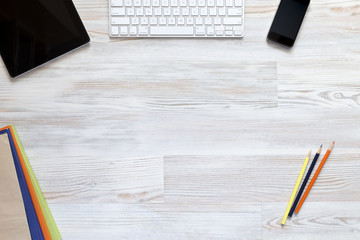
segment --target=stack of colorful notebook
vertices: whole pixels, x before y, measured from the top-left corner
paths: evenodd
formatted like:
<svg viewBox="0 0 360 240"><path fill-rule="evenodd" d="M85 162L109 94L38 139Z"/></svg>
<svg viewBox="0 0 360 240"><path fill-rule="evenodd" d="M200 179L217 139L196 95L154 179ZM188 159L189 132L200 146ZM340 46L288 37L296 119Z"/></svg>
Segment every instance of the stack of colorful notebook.
<svg viewBox="0 0 360 240"><path fill-rule="evenodd" d="M37 181L18 137L13 125L0 129L0 240L25 240L29 239L36 240L60 240L61 236L56 225Z"/></svg>

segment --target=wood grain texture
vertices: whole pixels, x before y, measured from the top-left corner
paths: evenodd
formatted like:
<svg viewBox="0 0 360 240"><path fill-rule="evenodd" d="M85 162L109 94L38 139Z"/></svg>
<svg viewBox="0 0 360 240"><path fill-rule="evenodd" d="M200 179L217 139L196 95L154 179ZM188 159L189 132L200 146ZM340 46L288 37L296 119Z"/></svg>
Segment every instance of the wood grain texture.
<svg viewBox="0 0 360 240"><path fill-rule="evenodd" d="M256 240L262 238L261 227L261 204L234 204L230 205L222 204L128 204L99 204L93 205L53 204L53 211L58 221L59 228L63 233L64 239L131 239L140 240L144 239L155 240L163 240L172 239L176 240L187 239L208 239L212 240L219 239L247 239Z"/></svg>
<svg viewBox="0 0 360 240"><path fill-rule="evenodd" d="M245 36L243 40L227 39L111 39L108 35L108 0L74 0L75 4L91 38L91 43L84 47L17 79L10 79L0 60L0 127L13 123L18 132L35 173L64 239L165 239L183 240L200 239L297 239L310 238L319 240L338 239L355 239L359 235L360 135L360 69L360 3L355 0L313 0L293 50L285 50L267 43L265 39L280 0L262 0L246 1ZM299 215L282 228L279 224L303 160L309 148L317 149L321 143L325 146L334 140L336 144L334 150L321 173Z"/></svg>
<svg viewBox="0 0 360 240"><path fill-rule="evenodd" d="M360 206L359 202L342 202L340 201L331 203L327 202L307 202L304 206L298 214L289 219L286 226L281 226L281 217L277 216L277 212L283 210L285 203L265 203L262 207L263 235L263 240L274 239L289 239L289 235L293 240L302 239L327 239L331 240L340 239L354 239L358 238L360 231Z"/></svg>
<svg viewBox="0 0 360 240"><path fill-rule="evenodd" d="M271 155L253 155L245 156L169 156L164 158L165 174L165 202L186 202L190 203L197 202L271 202L288 201L302 165L302 161L305 156ZM309 195L307 201L326 201L330 202L343 201L357 201L360 194L360 179L357 172L360 167L358 155L347 155L346 159L342 159L342 155L334 153L330 156L312 190ZM315 167L319 166L320 160Z"/></svg>
<svg viewBox="0 0 360 240"><path fill-rule="evenodd" d="M164 183L163 182L163 159L158 157L106 158L100 156L92 158L74 157L56 158L51 158L47 165L34 170L44 174L37 175L40 181L56 176L56 181L50 182L44 181L43 190L46 194L45 196L51 203L113 203L124 202L128 203L135 202L163 202ZM56 175L61 171L62 175Z"/></svg>
<svg viewBox="0 0 360 240"><path fill-rule="evenodd" d="M316 61L311 60L306 62L300 61L294 61L290 63L279 63L278 67L279 85L279 105L286 108L309 106L316 108L330 107L331 108L358 108L360 103L360 86L353 84L359 81L359 70L360 62L356 61L336 61L332 60Z"/></svg>

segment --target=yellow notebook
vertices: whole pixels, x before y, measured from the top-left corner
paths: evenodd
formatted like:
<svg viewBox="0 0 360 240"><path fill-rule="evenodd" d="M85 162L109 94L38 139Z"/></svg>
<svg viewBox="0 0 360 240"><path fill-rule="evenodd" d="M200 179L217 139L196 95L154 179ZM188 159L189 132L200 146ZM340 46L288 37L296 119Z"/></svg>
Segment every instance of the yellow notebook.
<svg viewBox="0 0 360 240"><path fill-rule="evenodd" d="M43 195L40 187L35 176L27 157L21 143L16 131L13 125L11 125L16 141L20 149L21 153L22 156L26 166L26 169L29 175L38 201L42 212L46 222L46 224L50 233L52 240L60 240L61 236L57 227L50 211Z"/></svg>

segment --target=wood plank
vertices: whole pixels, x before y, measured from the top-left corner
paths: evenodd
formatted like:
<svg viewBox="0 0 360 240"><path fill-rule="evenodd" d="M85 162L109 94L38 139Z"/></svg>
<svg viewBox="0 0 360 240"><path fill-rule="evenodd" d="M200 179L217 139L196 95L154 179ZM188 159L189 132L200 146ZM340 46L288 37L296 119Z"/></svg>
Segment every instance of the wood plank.
<svg viewBox="0 0 360 240"><path fill-rule="evenodd" d="M278 88L279 94L280 107L292 108L297 107L303 107L322 108L326 107L337 108L360 108L360 87L358 66L360 66L360 61L341 61L325 60L323 61L302 61L280 62L278 66L279 86Z"/></svg>
<svg viewBox="0 0 360 240"><path fill-rule="evenodd" d="M122 239L141 240L145 239L150 240L166 240L170 239L177 240L187 239L210 240L216 240L221 239L228 240L242 239L261 240L261 204L234 204L230 205L222 204L204 204L200 205L196 204L189 205L185 204L113 204L52 204L51 208L57 220L58 225L64 240L69 239Z"/></svg>
<svg viewBox="0 0 360 240"><path fill-rule="evenodd" d="M307 202L302 208L298 215L294 216L288 220L286 225L282 227L280 223L281 221L282 215L286 207L286 202L282 203L264 203L262 207L263 231L263 239L268 240L275 239L279 240L286 239L300 240L305 239L327 240L350 239L357 239L360 231L360 202Z"/></svg>
<svg viewBox="0 0 360 240"><path fill-rule="evenodd" d="M165 202L186 202L190 203L203 202L220 202L224 203L231 202L269 202L288 201L306 154L302 155L260 155L238 156L167 156L164 158L165 176ZM340 155L336 153L334 149L318 178L306 201L354 201L360 194L360 178L357 173L360 171L360 164L358 160L358 155Z"/></svg>
<svg viewBox="0 0 360 240"><path fill-rule="evenodd" d="M63 111L43 112L28 113L6 112L1 114L0 125L12 123L18 128L20 136L30 157L48 162L47 156L58 156L63 157L82 156L89 157L103 154L102 158L122 156L202 155L249 155L249 151L259 154L282 155L301 155L307 152L311 148L317 148L321 144L327 144L334 140L336 141L336 154L360 153L360 131L356 131L360 117L360 112L352 109L345 110L309 109L305 111L301 109L263 109L255 111L227 108L198 107L194 109L183 106L166 107L158 109L149 109L145 106L139 106L137 110L126 109L127 103L123 103L123 110L116 111L109 105L109 109L91 105L76 113ZM92 109L96 113L87 112L86 108Z"/></svg>
<svg viewBox="0 0 360 240"><path fill-rule="evenodd" d="M55 65L49 65L45 71L39 71L29 74L26 82L4 82L0 89L7 95L0 95L0 111L31 112L102 112L106 110L121 111L133 111L143 107L151 110L181 108L200 108L204 107L221 108L225 106L239 108L269 108L277 106L277 79L276 64L272 62L241 63L243 62L221 63L217 61L161 61L151 62L139 60L119 59L109 62L108 58L90 60L86 57L68 67L68 56ZM65 80L49 80L48 76L50 72L56 76L62 76ZM92 48L85 54L89 56L97 55L96 49ZM82 76L81 71L91 74ZM73 75L78 72L80 76ZM23 98L27 99L25 104ZM102 76L107 76L105 80Z"/></svg>
<svg viewBox="0 0 360 240"><path fill-rule="evenodd" d="M122 157L104 158L100 156L87 157L77 156L58 157L56 156L47 156L48 162L42 159L30 159L45 197L49 203L67 203L71 204L80 203L96 203L100 204L109 203L118 203L157 202L163 202L163 193L164 189L163 174L163 157L130 157L126 158Z"/></svg>

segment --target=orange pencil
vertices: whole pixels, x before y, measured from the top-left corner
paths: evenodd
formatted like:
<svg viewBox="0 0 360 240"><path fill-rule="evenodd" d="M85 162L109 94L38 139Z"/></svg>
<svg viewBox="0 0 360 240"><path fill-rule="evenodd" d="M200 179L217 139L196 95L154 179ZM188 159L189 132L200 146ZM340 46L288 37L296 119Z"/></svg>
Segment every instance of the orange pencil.
<svg viewBox="0 0 360 240"><path fill-rule="evenodd" d="M330 147L327 151L322 160L313 177L302 198L301 199L296 209L295 208L295 213L298 213L300 210L311 189L319 174L322 169L322 168L331 152L335 142L333 142Z"/></svg>

